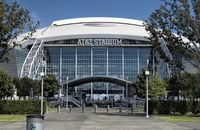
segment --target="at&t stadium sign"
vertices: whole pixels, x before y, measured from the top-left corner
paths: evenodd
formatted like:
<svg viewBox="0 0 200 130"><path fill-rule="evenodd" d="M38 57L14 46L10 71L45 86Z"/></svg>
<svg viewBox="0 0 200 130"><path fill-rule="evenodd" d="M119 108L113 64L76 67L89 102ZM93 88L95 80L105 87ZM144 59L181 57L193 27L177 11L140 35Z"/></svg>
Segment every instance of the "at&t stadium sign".
<svg viewBox="0 0 200 130"><path fill-rule="evenodd" d="M118 46L122 45L122 39L109 39L111 38L107 39L102 39L98 38L100 39L78 39L78 41L77 45L80 46Z"/></svg>

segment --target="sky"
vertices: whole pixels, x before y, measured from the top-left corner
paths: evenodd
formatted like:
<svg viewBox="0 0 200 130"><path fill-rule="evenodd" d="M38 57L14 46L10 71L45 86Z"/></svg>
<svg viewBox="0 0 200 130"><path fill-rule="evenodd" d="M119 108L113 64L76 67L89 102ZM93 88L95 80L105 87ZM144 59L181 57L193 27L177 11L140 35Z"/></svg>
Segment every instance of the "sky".
<svg viewBox="0 0 200 130"><path fill-rule="evenodd" d="M17 0L17 3L21 5L24 9L25 8L29 10L33 20L35 21L39 21L40 23L40 28L48 26L54 21L59 20L71 18L88 17L114 17L127 18L141 20L146 20L150 16L151 12L158 8L162 4L161 0ZM15 0L11 0L9 1L13 1Z"/></svg>

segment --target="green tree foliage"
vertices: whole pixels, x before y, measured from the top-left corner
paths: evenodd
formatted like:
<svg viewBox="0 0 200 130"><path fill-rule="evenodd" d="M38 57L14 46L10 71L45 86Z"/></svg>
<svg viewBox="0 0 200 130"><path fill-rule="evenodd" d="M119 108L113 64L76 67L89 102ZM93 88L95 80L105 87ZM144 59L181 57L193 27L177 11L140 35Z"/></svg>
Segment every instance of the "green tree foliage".
<svg viewBox="0 0 200 130"><path fill-rule="evenodd" d="M48 75L50 76L46 76L48 77L44 79L44 96L49 97L53 97L57 92L58 94L58 91L60 87L60 86L55 76L53 75Z"/></svg>
<svg viewBox="0 0 200 130"><path fill-rule="evenodd" d="M2 99L4 97L12 96L14 91L13 86L14 88L11 77L3 71L1 69L0 71L0 98Z"/></svg>
<svg viewBox="0 0 200 130"><path fill-rule="evenodd" d="M168 82L168 87L167 89L169 93L169 96L177 96L177 97L181 96L185 98L187 98L191 100L194 100L200 98L200 72L194 73L193 74L186 72L182 72L181 74L177 76L177 75L170 78Z"/></svg>
<svg viewBox="0 0 200 130"><path fill-rule="evenodd" d="M9 50L13 48L22 41L27 39L31 37L33 32L35 31L35 29L38 25L38 23L34 25L29 14L28 10L25 9L19 6L16 2L12 3L7 3L3 0L0 0L0 50L1 48L0 55L0 63L8 59L5 56L6 52L7 54ZM27 31L28 32L30 32L23 36L25 37L21 39L17 39L17 36ZM19 42L16 42L17 41Z"/></svg>
<svg viewBox="0 0 200 130"><path fill-rule="evenodd" d="M145 71L141 71L143 72L137 76L137 81L134 82L133 85L135 88L136 92L139 97L145 97L145 91L146 85L145 87L146 80Z"/></svg>
<svg viewBox="0 0 200 130"><path fill-rule="evenodd" d="M14 78L14 80L13 81L18 91L17 92L18 96L23 96L21 97L30 96L30 92L32 88L34 95L35 96L40 96L41 92L41 81L33 80L29 78L25 77L23 78ZM56 77L52 75L45 77L44 80L44 96L49 97L53 97L57 92L58 94L58 91L60 87L60 86L57 80L56 81Z"/></svg>
<svg viewBox="0 0 200 130"><path fill-rule="evenodd" d="M148 86L149 84L149 96L151 97L158 96L162 96L166 95L166 81L161 79L160 79L158 75L152 76L154 75L150 74L148 79L149 83ZM137 95L140 97L145 97L146 87L146 78L145 71L143 71L140 75L139 74L137 78L139 79L134 83L134 86L136 90Z"/></svg>
<svg viewBox="0 0 200 130"><path fill-rule="evenodd" d="M169 79L168 80L168 87L167 85L168 96L177 96L179 101L180 91L182 90L183 84L182 79L180 74L175 74L177 75L171 75L173 76Z"/></svg>
<svg viewBox="0 0 200 130"><path fill-rule="evenodd" d="M38 81L37 80L33 80L29 78L25 77L20 79L18 78L14 78L13 80L13 84L14 82L16 89L17 87L17 95L20 96L24 97L26 96L30 96L30 93L31 89L32 89L35 96L37 95L38 97L40 93L40 86Z"/></svg>
<svg viewBox="0 0 200 130"><path fill-rule="evenodd" d="M181 75L181 80L180 82L182 87L181 91L181 95L184 97L188 98L194 101L196 99L200 98L200 79L199 81L200 77L200 72L199 72L192 74L186 72Z"/></svg>
<svg viewBox="0 0 200 130"><path fill-rule="evenodd" d="M166 95L166 81L161 79L160 79L158 75L154 75L156 76L150 76L149 83L149 96L153 96L151 97L156 96L162 96Z"/></svg>
<svg viewBox="0 0 200 130"><path fill-rule="evenodd" d="M163 0L163 4L160 7L160 8L154 11L146 22L146 30L150 32L150 37L148 38L152 41L154 49L160 54L160 58L165 60L164 61L168 63L169 63L170 67L175 70L179 70L184 68L184 63L183 65L179 57L182 57L187 61L193 65L195 67L200 70L199 64L200 62L200 52L199 48L200 38L200 0ZM167 42L167 45L170 51L174 58L172 61L166 55L161 48L159 39L162 39Z"/></svg>

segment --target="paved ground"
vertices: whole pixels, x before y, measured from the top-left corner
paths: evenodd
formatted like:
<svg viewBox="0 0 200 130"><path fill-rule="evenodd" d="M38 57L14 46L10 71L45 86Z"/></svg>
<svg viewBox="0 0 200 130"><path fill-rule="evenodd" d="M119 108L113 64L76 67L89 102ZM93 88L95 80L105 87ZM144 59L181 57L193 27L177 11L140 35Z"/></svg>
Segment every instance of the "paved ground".
<svg viewBox="0 0 200 130"><path fill-rule="evenodd" d="M129 111L124 112L120 114L119 114L118 110L114 110L108 114L106 113L106 109L104 109L98 110L97 114L93 113L93 109L88 109L83 113L78 109L73 109L72 113L67 112L66 110L62 110L61 113L50 113L46 115L45 124L45 130L200 130L200 123L175 123L177 124L172 123L157 121L156 121L152 119L147 119L143 116L138 116L134 115L132 116L128 113ZM11 123L1 122L0 125L0 130L25 130L25 126L26 126L25 122L19 122Z"/></svg>

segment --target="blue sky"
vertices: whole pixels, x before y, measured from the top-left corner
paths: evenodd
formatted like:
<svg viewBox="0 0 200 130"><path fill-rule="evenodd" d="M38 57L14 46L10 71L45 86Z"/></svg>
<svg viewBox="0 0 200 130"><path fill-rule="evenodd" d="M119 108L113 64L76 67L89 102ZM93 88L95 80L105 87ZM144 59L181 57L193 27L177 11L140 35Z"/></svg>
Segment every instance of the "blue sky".
<svg viewBox="0 0 200 130"><path fill-rule="evenodd" d="M40 22L40 28L42 27L49 26L52 22L52 21L70 18L85 17L118 17L134 19L143 20L147 19L151 13L153 11L158 8L162 4L161 0L17 0L18 4L19 4L23 7L29 10L33 19L35 20L39 20Z"/></svg>

